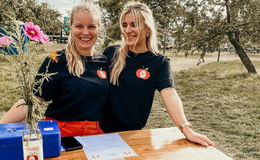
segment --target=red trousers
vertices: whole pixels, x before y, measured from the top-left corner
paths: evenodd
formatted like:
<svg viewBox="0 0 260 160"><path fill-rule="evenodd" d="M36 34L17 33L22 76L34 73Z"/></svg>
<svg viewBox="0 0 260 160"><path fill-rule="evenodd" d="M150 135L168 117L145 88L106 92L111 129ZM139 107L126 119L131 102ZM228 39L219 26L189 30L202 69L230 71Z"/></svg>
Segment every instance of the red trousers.
<svg viewBox="0 0 260 160"><path fill-rule="evenodd" d="M89 135L102 134L104 133L100 127L99 126L99 122L97 121L59 121L55 119L48 117L46 117L45 120L55 120L58 124L61 133L61 137L74 136L84 136Z"/></svg>

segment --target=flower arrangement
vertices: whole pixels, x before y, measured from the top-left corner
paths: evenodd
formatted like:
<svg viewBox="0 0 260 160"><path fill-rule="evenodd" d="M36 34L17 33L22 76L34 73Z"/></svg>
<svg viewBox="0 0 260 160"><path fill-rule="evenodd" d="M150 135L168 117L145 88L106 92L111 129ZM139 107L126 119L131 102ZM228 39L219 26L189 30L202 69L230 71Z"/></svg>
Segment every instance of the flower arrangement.
<svg viewBox="0 0 260 160"><path fill-rule="evenodd" d="M36 58L40 52L46 52L43 45L49 41L48 36L44 34L41 30L39 26L35 25L31 22L27 22L21 25L16 21L11 26L11 31L4 30L2 29L0 33L0 56L4 56L10 63L10 69L8 69L9 72L15 75L17 84L18 91L24 99L25 103L20 105L28 105L28 111L25 122L30 125L30 127L33 131L33 128L37 127L38 122L42 117L45 107L47 103L41 101L33 95L36 91L40 93L40 87L44 80L48 80L48 79L52 74L37 74L37 68L35 68ZM42 76L38 81L35 80L35 76ZM46 70L47 72L48 68L47 66Z"/></svg>

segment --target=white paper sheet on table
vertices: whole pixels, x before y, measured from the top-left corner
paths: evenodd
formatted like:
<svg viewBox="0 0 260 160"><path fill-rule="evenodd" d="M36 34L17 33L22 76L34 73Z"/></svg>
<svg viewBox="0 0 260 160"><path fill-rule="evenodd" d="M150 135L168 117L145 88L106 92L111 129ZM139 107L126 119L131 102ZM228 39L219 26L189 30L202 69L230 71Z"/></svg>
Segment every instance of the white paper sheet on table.
<svg viewBox="0 0 260 160"><path fill-rule="evenodd" d="M132 156L136 156L136 154L128 144L121 138L119 134L108 134L104 135L89 136L83 137L75 137L83 146L84 151L88 159L89 160L104 160L120 158Z"/></svg>

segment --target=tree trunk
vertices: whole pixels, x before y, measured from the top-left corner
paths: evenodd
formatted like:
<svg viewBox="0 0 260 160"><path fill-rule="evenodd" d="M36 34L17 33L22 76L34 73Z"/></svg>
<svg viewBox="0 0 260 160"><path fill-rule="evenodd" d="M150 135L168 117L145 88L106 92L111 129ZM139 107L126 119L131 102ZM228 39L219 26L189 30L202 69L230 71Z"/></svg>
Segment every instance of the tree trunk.
<svg viewBox="0 0 260 160"><path fill-rule="evenodd" d="M163 54L165 54L166 48L166 35L164 35L163 40Z"/></svg>
<svg viewBox="0 0 260 160"><path fill-rule="evenodd" d="M218 48L218 55L217 62L219 62L220 58L220 48Z"/></svg>
<svg viewBox="0 0 260 160"><path fill-rule="evenodd" d="M230 32L232 31L227 32L227 33L229 40L234 47L236 51L236 52L240 58L242 62L246 68L248 72L248 73L257 74L256 70L251 61L240 44L239 42L239 38L240 34L238 30L237 31ZM227 17L227 23L231 25L232 20L231 13L229 5L230 5L230 0L225 0L226 4L225 2Z"/></svg>
<svg viewBox="0 0 260 160"><path fill-rule="evenodd" d="M248 73L257 74L256 70L254 66L249 58L242 47L233 37L231 32L229 32L227 33L229 40L234 47L236 52L240 58L246 69L247 69ZM236 40L238 38L237 34L236 36Z"/></svg>

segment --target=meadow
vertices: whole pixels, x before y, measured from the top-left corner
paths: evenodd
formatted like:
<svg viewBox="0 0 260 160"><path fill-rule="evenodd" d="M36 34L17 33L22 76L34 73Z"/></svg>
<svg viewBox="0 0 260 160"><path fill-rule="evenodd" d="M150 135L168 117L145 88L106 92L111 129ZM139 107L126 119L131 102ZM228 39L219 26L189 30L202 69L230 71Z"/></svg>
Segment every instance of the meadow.
<svg viewBox="0 0 260 160"><path fill-rule="evenodd" d="M193 125L194 130L195 130L206 135L215 142L217 148L234 159L237 160L258 160L260 156L260 145L259 147L260 138L260 76L248 74L239 60L213 62L198 67L177 72L174 74L175 86L183 102L186 115L188 119ZM171 127L173 125L170 119L158 93L157 92L154 99L153 108L146 128L154 128ZM259 73L260 67L260 61L258 60L253 62Z"/></svg>
<svg viewBox="0 0 260 160"><path fill-rule="evenodd" d="M255 75L248 74L239 60L232 60L208 63L198 66L192 66L177 70L174 73L175 86L183 102L186 115L189 121L192 123L194 130L206 135L216 143L216 148L220 150L231 157L236 160L257 160L260 156L260 148L259 144L260 140L260 68L260 55L253 55L251 58L259 74ZM1 66L0 73L0 117L4 114L15 101L19 98L14 81L15 77L4 69L8 69L9 65L5 58L0 57L0 62ZM161 100L160 96L157 92L154 98L153 108L147 124L146 128L155 128L172 127L173 125ZM179 63L183 60L183 63L187 63L183 55L169 55L172 65ZM64 45L51 45L48 50L64 48ZM39 53L39 60L38 65L40 65L46 55ZM193 59L195 63L198 55L194 55L186 58ZM207 55L208 58L212 58L212 55ZM237 57L234 53L232 56ZM188 64L183 64L187 66Z"/></svg>

